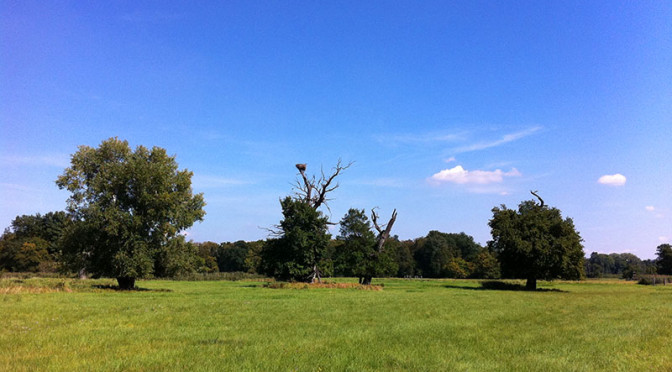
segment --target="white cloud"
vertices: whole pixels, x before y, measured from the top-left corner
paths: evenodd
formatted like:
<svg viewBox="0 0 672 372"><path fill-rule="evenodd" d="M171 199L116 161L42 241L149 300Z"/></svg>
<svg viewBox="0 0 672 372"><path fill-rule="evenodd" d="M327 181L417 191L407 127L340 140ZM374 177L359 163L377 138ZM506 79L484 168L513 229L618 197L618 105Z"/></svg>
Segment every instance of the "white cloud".
<svg viewBox="0 0 672 372"><path fill-rule="evenodd" d="M668 243L670 242L670 238L666 236L659 236L658 239L660 243Z"/></svg>
<svg viewBox="0 0 672 372"><path fill-rule="evenodd" d="M451 157L447 159L444 159L444 162L447 163L451 163L457 161L455 157Z"/></svg>
<svg viewBox="0 0 672 372"><path fill-rule="evenodd" d="M611 175L605 175L601 176L598 180L598 183L611 186L622 186L626 183L626 179L627 180L625 176L619 173Z"/></svg>
<svg viewBox="0 0 672 372"><path fill-rule="evenodd" d="M521 173L515 168L508 172L504 172L499 169L492 171L475 170L471 171L466 170L460 165L459 165L452 168L443 170L431 176L430 180L437 182L447 182L459 184L477 184L481 185L495 183L501 183L505 177L521 176Z"/></svg>
<svg viewBox="0 0 672 372"><path fill-rule="evenodd" d="M482 150L490 148L499 146L526 137L535 133L542 129L539 125L531 128L521 131L504 135L500 139L492 141L485 142L481 142L457 148L453 150L456 153L461 153Z"/></svg>
<svg viewBox="0 0 672 372"><path fill-rule="evenodd" d="M647 206L644 208L648 211L654 211L655 209L655 207L653 206Z"/></svg>

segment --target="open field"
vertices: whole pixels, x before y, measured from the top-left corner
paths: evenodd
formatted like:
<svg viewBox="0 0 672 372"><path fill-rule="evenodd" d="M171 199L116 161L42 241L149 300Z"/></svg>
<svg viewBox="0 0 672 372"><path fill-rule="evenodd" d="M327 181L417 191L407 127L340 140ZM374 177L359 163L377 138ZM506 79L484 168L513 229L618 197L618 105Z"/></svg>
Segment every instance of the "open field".
<svg viewBox="0 0 672 372"><path fill-rule="evenodd" d="M542 292L483 290L475 280L373 280L384 285L383 291L326 288L316 289L264 289L262 281L204 282L138 281L141 291L121 292L107 288L113 280L85 281L58 279L26 279L20 284L4 278L0 282L0 370L171 370L352 371L380 370L457 371L579 371L672 370L672 286L642 286L618 281L541 283Z"/></svg>

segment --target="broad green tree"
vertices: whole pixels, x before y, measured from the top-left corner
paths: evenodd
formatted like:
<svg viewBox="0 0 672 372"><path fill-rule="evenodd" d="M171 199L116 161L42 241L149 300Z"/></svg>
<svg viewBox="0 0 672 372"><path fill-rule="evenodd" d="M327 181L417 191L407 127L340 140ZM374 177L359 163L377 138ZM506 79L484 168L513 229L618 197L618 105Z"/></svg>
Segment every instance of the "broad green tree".
<svg viewBox="0 0 672 372"><path fill-rule="evenodd" d="M281 202L283 218L278 227L277 237L267 240L261 252L261 269L263 273L279 280L292 281L307 281L320 280L328 246L330 238L328 231L328 218L306 201L286 196Z"/></svg>
<svg viewBox="0 0 672 372"><path fill-rule="evenodd" d="M584 275L584 253L581 238L570 218L563 219L559 209L546 207L542 199L532 192L540 200L539 204L532 200L525 201L520 204L518 210L509 209L504 206L492 208L493 217L489 222L493 239L489 244L490 248L496 253L500 262L502 276L506 278L521 278L527 280L526 288L531 291L536 289L538 279L551 280L560 278L567 279L581 279Z"/></svg>
<svg viewBox="0 0 672 372"><path fill-rule="evenodd" d="M340 221L340 234L337 239L343 242L335 252L334 262L335 270L343 275L358 277L361 284L367 285L371 284L372 278L378 276L386 276L395 274L398 269L395 251L384 245L385 241L379 247L379 240L372 230L372 226L367 217L364 210L350 209ZM373 211L372 216L377 217Z"/></svg>
<svg viewBox="0 0 672 372"><path fill-rule="evenodd" d="M657 257L656 261L657 269L658 273L662 275L672 275L672 245L668 244L662 244L657 247Z"/></svg>
<svg viewBox="0 0 672 372"><path fill-rule="evenodd" d="M192 172L179 169L174 156L169 156L163 148L155 147L151 149L139 146L133 151L127 141L111 138L104 141L96 148L81 146L71 159L71 164L56 181L59 188L68 190L71 194L68 200L68 210L76 221L75 226L68 231L68 257L78 265L83 265L91 275L116 277L121 289L130 289L134 287L136 278L143 278L153 273L156 261L161 257L185 246L181 242L173 241L184 230L203 219L205 203L202 194L193 195L191 187Z"/></svg>

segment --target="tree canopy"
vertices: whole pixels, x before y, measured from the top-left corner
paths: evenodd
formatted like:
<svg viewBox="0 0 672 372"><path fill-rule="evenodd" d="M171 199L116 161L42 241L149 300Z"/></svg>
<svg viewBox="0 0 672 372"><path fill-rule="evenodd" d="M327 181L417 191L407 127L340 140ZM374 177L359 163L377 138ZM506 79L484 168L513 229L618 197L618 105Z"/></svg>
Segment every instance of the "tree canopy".
<svg viewBox="0 0 672 372"><path fill-rule="evenodd" d="M532 200L524 201L520 204L518 210L509 209L504 205L492 209L493 217L489 222L493 239L488 243L490 248L497 254L501 267L502 277L527 279L527 289L535 290L537 279L550 280L559 278L570 279L581 279L584 275L584 255L581 237L575 229L573 222L570 218L563 219L560 210L546 206L540 198L540 205Z"/></svg>
<svg viewBox="0 0 672 372"><path fill-rule="evenodd" d="M284 217L279 226L278 237L268 239L261 253L261 269L263 273L279 280L304 281L319 280L323 269L330 238L327 227L328 219L307 201L290 197L287 197L281 201L282 212Z"/></svg>
<svg viewBox="0 0 672 372"><path fill-rule="evenodd" d="M96 276L116 277L121 288L133 288L136 278L141 278L153 273L156 260L171 251L176 242L169 244L182 231L203 218L205 203L202 194L192 195L191 183L192 171L179 170L174 156L170 156L160 147L146 148L140 145L133 152L126 141L111 138L102 142L98 148L83 146L71 157L71 164L56 181L59 188L68 190L71 194L68 200L68 210L76 221L75 226L69 232L67 253L71 263L85 267L88 272Z"/></svg>
<svg viewBox="0 0 672 372"><path fill-rule="evenodd" d="M657 257L656 261L657 269L658 273L662 275L672 275L672 245L668 244L662 244L657 247Z"/></svg>
<svg viewBox="0 0 672 372"><path fill-rule="evenodd" d="M373 277L392 275L399 269L396 260L396 252L387 245L378 246L379 241L373 231L365 211L351 208L340 221L340 234L337 239L342 242L334 253L334 264L336 272L346 276L354 276L359 278L359 282L366 285L370 284Z"/></svg>

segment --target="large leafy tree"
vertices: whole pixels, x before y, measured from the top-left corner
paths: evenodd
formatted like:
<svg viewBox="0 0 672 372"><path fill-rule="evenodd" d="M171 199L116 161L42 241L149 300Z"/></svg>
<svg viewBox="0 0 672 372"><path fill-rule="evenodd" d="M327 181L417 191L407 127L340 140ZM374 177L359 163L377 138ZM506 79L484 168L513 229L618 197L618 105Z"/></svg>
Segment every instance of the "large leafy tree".
<svg viewBox="0 0 672 372"><path fill-rule="evenodd" d="M489 222L493 239L488 243L490 247L497 255L501 265L501 273L503 277L527 279L526 289L535 290L538 279L549 280L560 278L569 279L581 279L584 275L584 254L581 238L570 218L563 219L560 210L546 206L541 199L534 193L539 199L539 204L532 200L525 201L520 204L518 210L509 209L504 206L492 208L493 217Z"/></svg>
<svg viewBox="0 0 672 372"><path fill-rule="evenodd" d="M58 187L72 192L68 202L68 210L76 221L75 226L69 230L67 255L74 264L84 266L89 273L95 276L108 276L117 278L120 288L129 289L134 287L136 278L141 278L153 273L156 261L163 257L163 261L169 261L166 255L185 246L182 241L175 241L179 233L203 218L205 203L202 194L193 195L191 187L192 171L179 170L174 156L169 156L163 148L155 147L151 149L139 146L133 151L127 141L111 138L102 142L98 148L83 146L71 157L71 165L56 181Z"/></svg>
<svg viewBox="0 0 672 372"><path fill-rule="evenodd" d="M290 197L287 197L280 202L284 219L279 224L276 238L268 239L261 253L261 269L263 273L279 280L308 281L319 280L322 273L320 268L324 266L330 238L328 231L328 219L307 201Z"/></svg>
<svg viewBox="0 0 672 372"><path fill-rule="evenodd" d="M657 247L657 257L656 261L657 269L658 273L662 275L672 275L672 245L668 244L662 244Z"/></svg>

